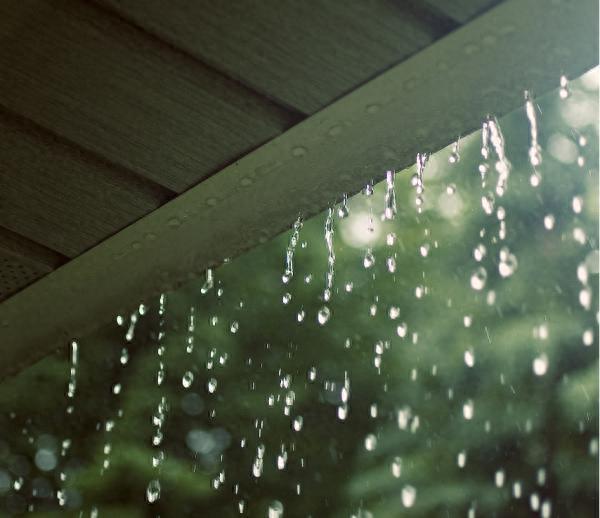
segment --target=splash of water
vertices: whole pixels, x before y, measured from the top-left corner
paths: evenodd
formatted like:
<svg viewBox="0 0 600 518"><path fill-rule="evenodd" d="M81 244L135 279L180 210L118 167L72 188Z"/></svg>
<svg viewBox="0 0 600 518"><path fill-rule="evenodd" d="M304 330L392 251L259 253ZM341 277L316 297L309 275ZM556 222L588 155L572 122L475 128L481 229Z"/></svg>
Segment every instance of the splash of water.
<svg viewBox="0 0 600 518"><path fill-rule="evenodd" d="M330 207L325 221L324 234L328 257L327 260L327 268L324 293L323 294L323 300L328 301L331 297L334 277L335 261L335 256L333 242L334 233L333 220L333 209Z"/></svg>
<svg viewBox="0 0 600 518"><path fill-rule="evenodd" d="M204 283L202 287L201 288L201 294L205 294L209 291L214 287L214 273L212 268L208 268L206 271L206 278Z"/></svg>
<svg viewBox="0 0 600 518"><path fill-rule="evenodd" d="M504 138L497 119L493 118L488 118L489 138L497 158L495 165L498 176L496 187L496 192L498 196L503 196L506 190L508 182L508 179L512 166L506 155Z"/></svg>
<svg viewBox="0 0 600 518"><path fill-rule="evenodd" d="M424 172L427 162L429 158L428 154L424 153L418 153L416 157L416 168L417 172L416 176L415 185L417 195L415 201L417 207L417 211L419 214L422 212L422 208L424 201L423 195L424 191Z"/></svg>
<svg viewBox="0 0 600 518"><path fill-rule="evenodd" d="M530 137L529 158L531 165L535 167L540 165L542 161L541 148L538 141L538 128L536 114L536 108L531 96L530 92L526 90L524 93L525 99L525 109L530 127Z"/></svg>
<svg viewBox="0 0 600 518"><path fill-rule="evenodd" d="M159 359L159 365L157 373L157 385L161 386L165 377L165 368L163 358L165 352L165 348L163 344L165 333L166 296L164 293L159 296L159 307L158 311L159 319L159 330L157 340L157 352ZM155 428L152 438L152 444L156 447L160 446L163 440L163 428L165 421L168 407L166 396L162 394L155 413L151 419ZM149 503L154 503L161 497L161 488L159 479L156 475L148 484L146 492L146 498ZM154 470L159 470L164 458L164 452L160 449L153 455L152 462L152 466ZM207 282L208 280L208 270L207 272Z"/></svg>
<svg viewBox="0 0 600 518"><path fill-rule="evenodd" d="M294 256L297 245L299 241L299 236L303 223L299 216L293 225L289 243L287 247L286 252L284 271L282 278L283 283L286 284L290 281L294 274Z"/></svg>
<svg viewBox="0 0 600 518"><path fill-rule="evenodd" d="M397 212L395 190L394 191L395 172L392 170L388 170L386 173L386 190L384 202L384 218L388 220L393 220Z"/></svg>

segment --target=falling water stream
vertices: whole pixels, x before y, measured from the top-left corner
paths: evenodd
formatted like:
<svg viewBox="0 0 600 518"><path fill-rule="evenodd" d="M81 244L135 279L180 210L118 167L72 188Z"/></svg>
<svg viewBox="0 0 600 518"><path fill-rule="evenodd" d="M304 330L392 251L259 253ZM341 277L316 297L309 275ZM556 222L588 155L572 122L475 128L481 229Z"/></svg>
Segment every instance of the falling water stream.
<svg viewBox="0 0 600 518"><path fill-rule="evenodd" d="M559 79L556 91L538 99L525 91L523 108L499 120L487 115L479 132L462 137L435 154L419 153L409 171L381 171L383 182L370 182L355 197L340 193L339 202L312 219L298 218L287 233L207 273L205 278L143 305L95 334L71 343L68 364L53 356L0 386L0 515L49 513L59 508L76 516L324 516L356 518L406 516L591 516L598 505L598 135L597 84L589 75L580 80ZM68 376L66 404L64 398L65 372Z"/></svg>

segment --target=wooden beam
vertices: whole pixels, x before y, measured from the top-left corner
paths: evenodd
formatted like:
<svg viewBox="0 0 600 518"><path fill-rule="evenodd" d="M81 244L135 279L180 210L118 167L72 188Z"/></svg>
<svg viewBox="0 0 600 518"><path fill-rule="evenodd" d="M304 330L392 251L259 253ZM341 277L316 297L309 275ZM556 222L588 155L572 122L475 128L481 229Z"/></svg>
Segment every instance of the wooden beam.
<svg viewBox="0 0 600 518"><path fill-rule="evenodd" d="M119 168L21 118L0 110L0 220L6 228L65 256L75 257L160 206L175 195L171 191Z"/></svg>
<svg viewBox="0 0 600 518"><path fill-rule="evenodd" d="M170 0L166 9L164 0L97 0L146 30L177 46L206 63L267 96L307 114L311 114L368 80L423 48L440 36L438 28L422 23L412 10L404 7L404 3L387 0L347 0L340 2L325 0L254 0L227 2L208 0Z"/></svg>
<svg viewBox="0 0 600 518"><path fill-rule="evenodd" d="M75 337L81 337L139 300L178 285L227 257L235 256L288 228L299 213L308 216L318 212L345 192L357 192L369 178L380 178L386 168L402 169L413 163L416 152L437 150L477 128L487 113L504 114L523 105L523 89L528 88L539 94L557 86L559 75L577 76L598 64L598 1L552 2L545 0L509 0L298 125L11 298L0 305L0 374L5 375L21 368Z"/></svg>
<svg viewBox="0 0 600 518"><path fill-rule="evenodd" d="M67 262L67 258L57 253L8 230L0 226L0 301L5 299L34 281Z"/></svg>
<svg viewBox="0 0 600 518"><path fill-rule="evenodd" d="M296 117L237 83L226 78L179 51L88 2L77 0L21 0L14 2L5 0L0 3L0 104L75 143L176 192L181 192L288 128L296 121Z"/></svg>
<svg viewBox="0 0 600 518"><path fill-rule="evenodd" d="M427 4L438 9L445 14L460 23L465 23L489 9L495 5L499 4L502 0L425 0L425 4Z"/></svg>

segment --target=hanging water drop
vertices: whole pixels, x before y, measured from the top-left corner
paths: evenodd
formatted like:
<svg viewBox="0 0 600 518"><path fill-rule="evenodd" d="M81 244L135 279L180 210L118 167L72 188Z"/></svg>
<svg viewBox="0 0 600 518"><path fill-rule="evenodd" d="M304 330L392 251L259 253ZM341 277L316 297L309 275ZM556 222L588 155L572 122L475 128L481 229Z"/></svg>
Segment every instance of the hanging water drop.
<svg viewBox="0 0 600 518"><path fill-rule="evenodd" d="M329 319L331 314L330 310L327 306L323 306L318 312L317 317L318 323L322 325L324 325Z"/></svg>
<svg viewBox="0 0 600 518"><path fill-rule="evenodd" d="M554 215L550 214L549 214L544 217L544 226L546 230L552 230L554 227L555 223L555 219Z"/></svg>
<svg viewBox="0 0 600 518"><path fill-rule="evenodd" d="M327 260L327 266L324 295L324 300L327 301L330 299L333 286L335 262L335 255L333 245L334 230L333 225L333 209L329 208L325 223L324 233L328 257Z"/></svg>
<svg viewBox="0 0 600 518"><path fill-rule="evenodd" d="M153 503L157 501L160 497L161 488L159 480L154 479L148 484L146 492L146 498L149 503Z"/></svg>
<svg viewBox="0 0 600 518"><path fill-rule="evenodd" d="M402 503L404 507L409 508L413 506L415 502L417 493L416 488L410 485L407 485L402 488L401 497Z"/></svg>
<svg viewBox="0 0 600 518"><path fill-rule="evenodd" d="M567 77L565 75L561 75L560 77L559 84L560 86L559 91L559 95L560 99L564 100L568 98L570 94Z"/></svg>
<svg viewBox="0 0 600 518"><path fill-rule="evenodd" d="M283 517L284 512L284 508L282 503L280 501L274 500L276 501L271 502L268 509L268 518L279 518Z"/></svg>
<svg viewBox="0 0 600 518"><path fill-rule="evenodd" d="M282 280L285 285L290 281L294 274L294 256L296 247L298 243L300 231L303 225L302 221L299 216L298 219L294 222L290 239L286 252L284 272L282 276Z"/></svg>
<svg viewBox="0 0 600 518"><path fill-rule="evenodd" d="M298 416L293 420L292 425L292 429L297 432L301 431L303 426L303 418L302 416Z"/></svg>
<svg viewBox="0 0 600 518"><path fill-rule="evenodd" d="M363 265L365 269L368 269L372 267L375 263L375 258L374 256L371 248L368 248L365 253L365 255L363 259Z"/></svg>
<svg viewBox="0 0 600 518"><path fill-rule="evenodd" d="M482 267L478 267L473 273L470 280L470 285L474 290L481 291L485 286L487 278L487 271Z"/></svg>
<svg viewBox="0 0 600 518"><path fill-rule="evenodd" d="M391 465L391 468L392 474L395 478L399 478L401 476L402 466L402 461L400 457L395 457Z"/></svg>
<svg viewBox="0 0 600 518"><path fill-rule="evenodd" d="M377 438L374 434L370 434L368 435L367 435L364 442L365 446L366 451L372 451L376 448L377 444Z"/></svg>
<svg viewBox="0 0 600 518"><path fill-rule="evenodd" d="M183 374L182 379L182 384L184 388L189 388L192 384L194 379L194 375L191 371L187 371Z"/></svg>
<svg viewBox="0 0 600 518"><path fill-rule="evenodd" d="M474 402L471 400L467 400L463 405L463 417L467 420L472 420L474 415Z"/></svg>
<svg viewBox="0 0 600 518"><path fill-rule="evenodd" d="M343 195L342 201L339 207L338 208L338 217L341 219L347 218L349 214L349 210L347 204L347 195L345 192Z"/></svg>
<svg viewBox="0 0 600 518"><path fill-rule="evenodd" d="M536 357L533 361L533 370L534 374L538 376L542 376L546 374L548 367L548 357L544 354L539 355L541 356Z"/></svg>
<svg viewBox="0 0 600 518"><path fill-rule="evenodd" d="M213 269L209 268L206 271L206 277L205 281L200 290L202 294L205 294L214 287L214 280Z"/></svg>
<svg viewBox="0 0 600 518"><path fill-rule="evenodd" d="M540 165L542 161L541 148L538 142L538 131L535 107L529 91L525 91L524 95L525 97L525 108L530 127L530 137L529 158L530 162L533 167Z"/></svg>
<svg viewBox="0 0 600 518"><path fill-rule="evenodd" d="M448 160L450 164L454 164L460 161L460 139L458 139L452 146L452 150L449 156Z"/></svg>
<svg viewBox="0 0 600 518"><path fill-rule="evenodd" d="M396 204L396 200L394 188L395 172L389 169L386 173L386 190L384 202L384 218L388 220L392 220L395 216L397 211Z"/></svg>

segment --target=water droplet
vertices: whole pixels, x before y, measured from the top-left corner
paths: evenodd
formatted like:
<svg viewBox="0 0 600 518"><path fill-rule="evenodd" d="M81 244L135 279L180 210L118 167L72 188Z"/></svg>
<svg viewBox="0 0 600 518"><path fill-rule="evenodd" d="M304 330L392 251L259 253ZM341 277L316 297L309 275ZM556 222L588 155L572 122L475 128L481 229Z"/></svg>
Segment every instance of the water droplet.
<svg viewBox="0 0 600 518"><path fill-rule="evenodd" d="M190 371L186 371L182 377L182 384L184 388L188 388L192 385L194 378L194 374Z"/></svg>
<svg viewBox="0 0 600 518"><path fill-rule="evenodd" d="M154 479L148 484L146 492L146 498L149 503L153 503L157 501L160 497L161 488L159 480Z"/></svg>
<svg viewBox="0 0 600 518"><path fill-rule="evenodd" d="M400 315L400 308L396 306L390 306L388 314L389 314L389 318L393 320L397 319Z"/></svg>
<svg viewBox="0 0 600 518"><path fill-rule="evenodd" d="M299 310L297 314L297 320L298 322L302 322L304 319L306 314L304 310Z"/></svg>
<svg viewBox="0 0 600 518"><path fill-rule="evenodd" d="M567 77L565 75L561 75L559 83L560 85L559 91L559 95L560 99L564 100L568 98L570 94Z"/></svg>
<svg viewBox="0 0 600 518"><path fill-rule="evenodd" d="M593 344L594 338L594 330L590 328L585 330L582 336L582 340L584 345L586 346L590 346Z"/></svg>
<svg viewBox="0 0 600 518"><path fill-rule="evenodd" d="M495 200L493 193L489 192L486 195L482 196L481 200L481 204L483 209L486 214L490 215L493 213Z"/></svg>
<svg viewBox="0 0 600 518"><path fill-rule="evenodd" d="M402 488L401 497L402 503L404 507L409 508L413 506L415 502L417 493L416 488L410 485L407 485Z"/></svg>
<svg viewBox="0 0 600 518"><path fill-rule="evenodd" d="M538 187L541 183L542 178L540 173L538 171L534 171L530 176L530 185L533 187Z"/></svg>
<svg viewBox="0 0 600 518"><path fill-rule="evenodd" d="M551 516L551 512L552 506L551 508L551 503L549 500L545 500L542 504L540 514L542 518L550 518Z"/></svg>
<svg viewBox="0 0 600 518"><path fill-rule="evenodd" d="M473 273L470 280L470 284L473 289L478 291L482 290L485 286L487 278L487 271L483 267L479 267Z"/></svg>
<svg viewBox="0 0 600 518"><path fill-rule="evenodd" d="M399 337L404 338L407 334L407 324L403 322L397 326L397 333Z"/></svg>
<svg viewBox="0 0 600 518"><path fill-rule="evenodd" d="M494 479L495 480L495 484L498 488L503 487L505 480L505 474L503 469L496 471Z"/></svg>
<svg viewBox="0 0 600 518"><path fill-rule="evenodd" d="M392 474L395 478L399 478L401 476L402 466L402 461L400 457L395 457L391 465L391 468Z"/></svg>
<svg viewBox="0 0 600 518"><path fill-rule="evenodd" d="M455 194L456 190L456 185L453 183L446 185L446 193L451 196Z"/></svg>
<svg viewBox="0 0 600 518"><path fill-rule="evenodd" d="M375 258L371 249L369 248L368 248L363 259L363 264L364 268L368 269L372 267L375 263Z"/></svg>
<svg viewBox="0 0 600 518"><path fill-rule="evenodd" d="M291 152L294 157L301 157L307 154L307 150L305 147L299 146L293 147Z"/></svg>
<svg viewBox="0 0 600 518"><path fill-rule="evenodd" d="M463 405L463 415L466 420L472 420L474 415L474 402L471 400L467 400Z"/></svg>
<svg viewBox="0 0 600 518"><path fill-rule="evenodd" d="M388 170L386 173L386 190L384 202L384 218L388 220L392 220L395 216L397 211L396 204L396 200L394 188L395 172L392 170Z"/></svg>
<svg viewBox="0 0 600 518"><path fill-rule="evenodd" d="M201 288L201 294L205 294L214 287L214 279L213 270L209 268L209 269L206 270L206 278L204 283L202 287Z"/></svg>
<svg viewBox="0 0 600 518"><path fill-rule="evenodd" d="M540 165L542 161L541 148L538 141L538 130L536 113L536 109L529 91L524 91L525 99L525 109L530 128L530 146L528 151L530 162L533 167Z"/></svg>
<svg viewBox="0 0 600 518"><path fill-rule="evenodd" d="M459 453L457 457L457 464L460 469L464 468L466 464L466 460L467 458L466 453L464 450L460 452Z"/></svg>
<svg viewBox="0 0 600 518"><path fill-rule="evenodd" d="M583 206L583 198L580 196L574 196L572 200L572 208L574 213L579 214L582 212Z"/></svg>
<svg viewBox="0 0 600 518"><path fill-rule="evenodd" d="M282 280L284 284L287 284L293 276L294 272L294 257L295 251L299 238L300 231L303 225L302 221L300 217L293 223L292 232L288 246L286 250L285 265L284 272L282 276Z"/></svg>
<svg viewBox="0 0 600 518"><path fill-rule="evenodd" d="M284 305L286 305L291 301L292 297L292 295L288 292L286 292L282 297L282 301Z"/></svg>
<svg viewBox="0 0 600 518"><path fill-rule="evenodd" d="M213 393L216 391L217 387L217 380L214 378L210 378L207 383L207 388L208 392L212 394Z"/></svg>
<svg viewBox="0 0 600 518"><path fill-rule="evenodd" d="M317 316L317 320L319 324L324 325L329 319L331 314L330 310L327 306L323 306L318 312Z"/></svg>
<svg viewBox="0 0 600 518"><path fill-rule="evenodd" d="M375 435L374 434L370 434L368 435L367 435L364 442L366 450L371 451L372 451L376 448L377 444L377 439Z"/></svg>
<svg viewBox="0 0 600 518"><path fill-rule="evenodd" d="M517 499L521 498L522 494L522 486L520 482L518 481L517 481L513 483L513 496L516 500Z"/></svg>
<svg viewBox="0 0 600 518"><path fill-rule="evenodd" d="M500 251L499 256L500 260L498 268L500 275L504 278L511 276L516 270L518 266L518 262L516 256L511 253L508 248L504 247Z"/></svg>
<svg viewBox="0 0 600 518"><path fill-rule="evenodd" d="M297 432L301 431L303 426L303 418L302 416L298 416L293 420L292 425L292 429Z"/></svg>
<svg viewBox="0 0 600 518"><path fill-rule="evenodd" d="M459 150L460 144L460 140L459 138L452 146L452 150L449 156L448 160L450 164L454 164L460 161L460 148ZM448 194L452 194L454 193L450 193Z"/></svg>
<svg viewBox="0 0 600 518"><path fill-rule="evenodd" d="M347 193L346 195L344 192L342 201L339 207L338 208L338 216L340 219L344 219L348 217L349 213L349 210L347 204Z"/></svg>
<svg viewBox="0 0 600 518"><path fill-rule="evenodd" d="M464 352L464 358L465 364L469 367L473 367L475 364L475 355L473 350L471 349L470 349Z"/></svg>
<svg viewBox="0 0 600 518"><path fill-rule="evenodd" d="M549 214L544 217L544 227L548 230L552 230L554 227L555 223L555 219L554 215L550 214Z"/></svg>
<svg viewBox="0 0 600 518"><path fill-rule="evenodd" d="M230 332L233 334L237 333L237 332L239 329L239 322L237 321L233 321L231 324L230 328Z"/></svg>
<svg viewBox="0 0 600 518"><path fill-rule="evenodd" d="M592 297L592 292L590 288L586 286L586 287L579 291L579 301L581 305L584 309L589 310L591 309Z"/></svg>
<svg viewBox="0 0 600 518"><path fill-rule="evenodd" d="M536 357L533 361L533 372L538 376L542 376L546 374L548 367L548 357L544 354L539 355L541 356Z"/></svg>
<svg viewBox="0 0 600 518"><path fill-rule="evenodd" d="M481 262L486 255L487 250L484 244L481 243L477 245L473 251L473 255L476 261Z"/></svg>
<svg viewBox="0 0 600 518"><path fill-rule="evenodd" d="M284 509L283 505L280 501L276 500L272 502L271 502L268 509L268 518L280 518L282 517L284 513Z"/></svg>

